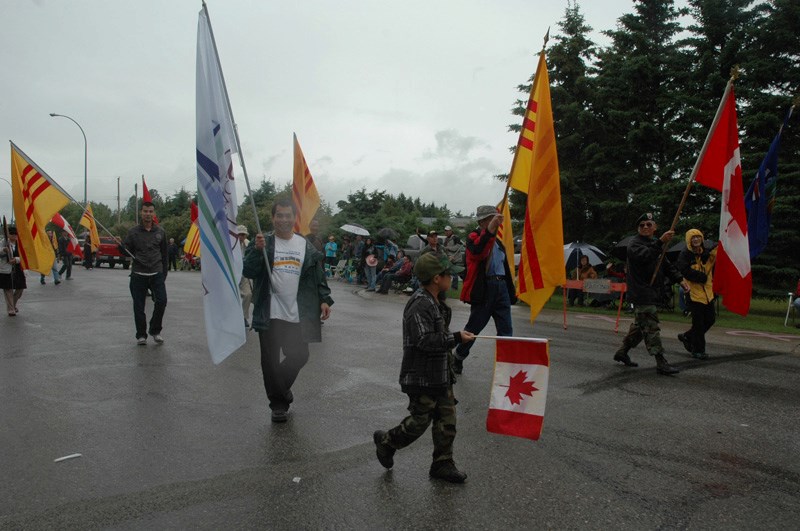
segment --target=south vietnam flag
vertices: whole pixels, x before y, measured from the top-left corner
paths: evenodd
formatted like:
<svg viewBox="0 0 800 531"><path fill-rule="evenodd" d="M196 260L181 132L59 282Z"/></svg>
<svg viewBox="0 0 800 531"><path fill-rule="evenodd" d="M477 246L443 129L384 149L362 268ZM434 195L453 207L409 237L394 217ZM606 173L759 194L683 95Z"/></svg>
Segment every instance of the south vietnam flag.
<svg viewBox="0 0 800 531"><path fill-rule="evenodd" d="M516 436L535 440L539 439L542 429L549 373L549 342L546 338L497 338L495 367L487 421L487 432Z"/></svg>

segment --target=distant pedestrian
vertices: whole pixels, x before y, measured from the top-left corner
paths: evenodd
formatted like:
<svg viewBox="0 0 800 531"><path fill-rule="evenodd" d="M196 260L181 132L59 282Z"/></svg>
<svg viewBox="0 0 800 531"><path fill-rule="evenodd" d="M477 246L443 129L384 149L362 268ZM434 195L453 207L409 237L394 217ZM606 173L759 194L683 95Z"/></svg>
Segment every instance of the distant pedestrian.
<svg viewBox="0 0 800 531"><path fill-rule="evenodd" d="M54 260L51 266L51 272L55 285L61 284L58 263L59 252L58 251L58 243L52 230L47 230L46 234L54 253ZM43 286L46 282L46 275L40 273L40 282Z"/></svg>
<svg viewBox="0 0 800 531"><path fill-rule="evenodd" d="M634 305L634 320L621 346L614 355L614 360L620 362L629 367L637 367L637 363L632 361L628 352L644 340L647 351L655 358L657 373L667 375L675 374L681 371L668 363L664 356L664 349L661 342L657 305L660 298L659 289L664 283L664 275L673 283L680 283L685 290L689 291L689 285L665 256L658 271L655 281L651 283L664 244L671 240L675 232L670 230L662 234L660 238L653 237L657 227L652 213L645 213L637 219L638 234L630 241L627 250L627 289L628 301Z"/></svg>
<svg viewBox="0 0 800 531"><path fill-rule="evenodd" d="M334 269L337 264L337 256L338 246L333 235L332 234L328 236L328 242L324 245L325 261L330 277L330 272Z"/></svg>
<svg viewBox="0 0 800 531"><path fill-rule="evenodd" d="M409 396L408 415L399 425L387 431L376 431L373 435L377 457L381 465L388 469L393 468L395 451L414 443L432 423L433 459L429 472L430 477L456 483L463 483L468 476L456 468L453 458L453 445L456 434L456 401L453 391L454 376L452 347L474 340L474 335L468 331L450 332L449 327L452 311L439 297L439 293L450 289L452 275L456 273L455 267L445 258L429 253L419 257L414 267L414 272L422 285L411 297L405 307L403 315L403 355L400 373L401 390Z"/></svg>
<svg viewBox="0 0 800 531"><path fill-rule="evenodd" d="M250 328L250 308L252 300L253 289L252 280L242 275L239 285L239 290L242 303L242 308L244 319L244 324L246 329ZM247 239L249 232L245 225L238 225L237 230L238 240L243 257L246 251L251 242Z"/></svg>
<svg viewBox="0 0 800 531"><path fill-rule="evenodd" d="M60 238L58 240L58 254L62 261L62 266L58 273L62 275L66 272L65 276L66 280L71 280L73 260L73 256L69 250L71 242L69 235L66 231L62 231Z"/></svg>
<svg viewBox="0 0 800 531"><path fill-rule="evenodd" d="M154 222L155 208L153 202L143 202L141 209L141 223L130 229L123 242L118 240L121 252L133 254L132 269L130 277L130 291L132 296L137 345L146 345L148 332L157 344L162 344L164 340L161 334L163 318L167 304L167 296L165 281L169 270L167 240L164 230ZM144 307L149 290L153 294L154 309L148 326Z"/></svg>
<svg viewBox="0 0 800 531"><path fill-rule="evenodd" d="M244 259L244 276L253 280L254 306L252 324L259 334L262 374L273 423L287 422L289 406L293 401L292 385L309 358L308 342L321 342L321 321L329 318L333 302L323 268L323 256L303 237L292 232L297 210L290 199L278 199L272 206L273 233L255 235L255 245L248 249ZM264 249L271 265L267 268L264 258Z"/></svg>
<svg viewBox="0 0 800 531"><path fill-rule="evenodd" d="M83 248L84 256L83 265L85 269L89 270L93 269L93 255L90 234L86 233L84 237L84 243Z"/></svg>
<svg viewBox="0 0 800 531"><path fill-rule="evenodd" d="M178 257L180 256L181 250L179 246L176 243L174 238L170 238L168 247L169 269L176 271L178 270Z"/></svg>
<svg viewBox="0 0 800 531"><path fill-rule="evenodd" d="M27 286L24 272L21 267L21 261L19 253L18 240L18 236L16 227L12 226L8 228L8 238L4 239L0 248L0 287L3 291L7 309L8 316L16 316L18 312L18 302Z"/></svg>

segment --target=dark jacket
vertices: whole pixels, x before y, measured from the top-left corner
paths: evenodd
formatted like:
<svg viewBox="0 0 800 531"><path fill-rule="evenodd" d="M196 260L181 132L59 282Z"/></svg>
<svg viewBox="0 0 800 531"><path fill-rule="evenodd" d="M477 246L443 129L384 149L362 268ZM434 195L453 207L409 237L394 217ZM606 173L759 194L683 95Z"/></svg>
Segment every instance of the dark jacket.
<svg viewBox="0 0 800 531"><path fill-rule="evenodd" d="M411 297L405 307L403 315L403 356L399 381L403 392L409 394L429 394L440 395L445 394L454 380L450 362L451 350L458 342L457 335L449 332L449 327L452 311L445 303L437 301L425 288L419 288Z"/></svg>
<svg viewBox="0 0 800 531"><path fill-rule="evenodd" d="M119 247L121 252L125 253L130 252L134 257L132 268L132 273L163 273L166 277L168 270L168 244L165 232L160 226L154 223L150 231L146 230L142 223L130 229L122 243Z"/></svg>
<svg viewBox="0 0 800 531"><path fill-rule="evenodd" d="M479 304L485 302L486 292L486 279L487 261L496 240L496 235L485 229L477 228L468 235L466 245L466 257L467 273L462 288L460 300L467 303ZM515 304L517 300L514 281L509 268L507 260L504 259L505 281L511 304ZM505 251L502 243L498 241L499 247Z"/></svg>
<svg viewBox="0 0 800 531"><path fill-rule="evenodd" d="M300 276L297 297L302 339L305 342L321 342L320 305L324 302L330 306L334 304L326 279L323 267L324 257L310 242L306 241L306 249ZM270 284L265 265L263 251L256 249L254 240L246 250L243 267L243 276L254 280L253 291L253 300L254 306L252 320L253 328L262 331L268 330L270 319L271 297ZM271 267L274 261L275 236L272 232L265 235L268 258Z"/></svg>
<svg viewBox="0 0 800 531"><path fill-rule="evenodd" d="M655 280L651 286L650 282L663 247L662 243L659 239L637 235L630 242L627 249L627 300L635 305L659 305L662 300L662 288L665 276L672 283L677 283L682 280L682 276L665 256Z"/></svg>
<svg viewBox="0 0 800 531"><path fill-rule="evenodd" d="M72 256L69 250L69 245L71 241L69 237L63 234L58 240L58 254L61 258L66 260Z"/></svg>

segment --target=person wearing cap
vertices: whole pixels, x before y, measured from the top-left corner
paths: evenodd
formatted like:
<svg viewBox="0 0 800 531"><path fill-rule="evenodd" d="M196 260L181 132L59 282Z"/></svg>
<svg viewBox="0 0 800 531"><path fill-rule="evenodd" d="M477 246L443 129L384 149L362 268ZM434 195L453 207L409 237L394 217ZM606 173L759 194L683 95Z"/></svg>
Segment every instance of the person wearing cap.
<svg viewBox="0 0 800 531"><path fill-rule="evenodd" d="M12 317L17 315L18 311L18 302L27 286L24 272L21 267L21 259L19 253L17 227L11 226L8 229L8 237L4 239L0 248L0 287L3 291L4 297L6 303L8 316Z"/></svg>
<svg viewBox="0 0 800 531"><path fill-rule="evenodd" d="M488 323L490 319L494 320L498 336L513 336L513 331L510 307L516 302L516 291L506 256L506 251L496 234L503 218L494 206L483 205L476 208L478 227L468 235L466 245L466 256L467 272L460 296L460 300L471 305L469 318L464 328L474 334L479 334ZM473 341L456 347L454 368L458 375L463 371L463 362L469 354Z"/></svg>
<svg viewBox="0 0 800 531"><path fill-rule="evenodd" d="M659 289L664 283L664 276L672 283L679 283L688 292L690 286L668 259L664 256L654 282L650 283L662 252L663 246L673 238L674 230L665 231L658 239L654 237L657 226L652 213L645 213L637 219L638 234L632 239L627 248L627 291L628 301L634 305L634 320L621 346L614 355L614 360L620 362L629 367L638 367L637 363L632 361L628 352L643 340L650 355L655 356L657 373L667 375L677 374L679 370L668 363L664 356L664 349L661 342L657 305L660 299Z"/></svg>
<svg viewBox="0 0 800 531"><path fill-rule="evenodd" d="M444 229L445 233L443 244L444 251L451 263L458 265L463 265L464 246L458 235L455 234L451 226L447 225ZM457 290L459 282L459 275L453 275L452 289Z"/></svg>
<svg viewBox="0 0 800 531"><path fill-rule="evenodd" d="M387 431L377 430L373 435L378 461L387 469L393 468L395 452L411 444L421 436L431 424L434 449L429 475L433 478L455 483L463 483L468 476L457 468L453 460L453 445L456 434L456 402L453 391L454 377L452 347L474 340L474 335L466 330L450 333L449 328L452 311L439 297L439 293L448 291L452 277L460 268L451 264L446 258L429 253L418 257L413 269L422 286L412 294L403 311L403 354L399 381L402 391L409 396L409 415L395 427Z"/></svg>
<svg viewBox="0 0 800 531"><path fill-rule="evenodd" d="M713 291L713 272L717 251L716 247L710 250L705 247L703 233L697 229L689 229L685 234L686 248L682 249L677 260L676 267L690 285L690 291L686 292L687 308L692 317L692 325L689 331L678 335L678 339L682 342L687 351L696 359L707 359L705 335L715 322L715 310L714 305L715 295Z"/></svg>
<svg viewBox="0 0 800 531"><path fill-rule="evenodd" d="M242 306L245 328L250 328L249 318L250 312L250 307L252 300L252 280L242 275L241 279L239 283L239 288ZM237 225L237 237L243 257L250 243L248 239L249 231L245 225Z"/></svg>
<svg viewBox="0 0 800 531"><path fill-rule="evenodd" d="M249 247L244 258L243 275L254 280L253 289L254 304L252 326L259 334L262 374L273 423L287 422L289 406L293 401L292 385L309 358L309 342L321 342L321 321L329 318L333 304L323 267L323 256L311 243L293 231L297 210L290 198L280 198L274 202L271 209L274 232L256 235L254 244ZM266 254L270 266L265 261Z"/></svg>
<svg viewBox="0 0 800 531"><path fill-rule="evenodd" d="M440 257L445 256L442 248L439 244L438 235L438 231L434 229L428 231L426 237L423 237L417 230L417 235L425 244L420 251L420 256L427 253L432 253Z"/></svg>

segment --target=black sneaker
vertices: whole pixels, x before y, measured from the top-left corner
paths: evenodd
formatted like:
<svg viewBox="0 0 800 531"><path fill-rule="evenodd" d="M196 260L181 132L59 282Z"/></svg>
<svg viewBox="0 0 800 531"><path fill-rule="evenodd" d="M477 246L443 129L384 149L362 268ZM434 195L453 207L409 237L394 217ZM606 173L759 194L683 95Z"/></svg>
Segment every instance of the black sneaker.
<svg viewBox="0 0 800 531"><path fill-rule="evenodd" d="M452 460L451 460L432 463L429 473L431 478L440 479L453 483L463 483L467 478L466 474L458 470Z"/></svg>
<svg viewBox="0 0 800 531"><path fill-rule="evenodd" d="M673 375L679 373L680 371L679 369L670 365L664 357L663 355L659 354L655 356L657 367L657 373L664 375Z"/></svg>
<svg viewBox="0 0 800 531"><path fill-rule="evenodd" d="M628 354L623 351L617 351L614 356L614 361L622 362L625 366L632 367L638 367L638 363L632 361Z"/></svg>
<svg viewBox="0 0 800 531"><path fill-rule="evenodd" d="M285 423L288 419L288 415L286 410L280 409L274 409L271 414L271 421L274 423Z"/></svg>
<svg viewBox="0 0 800 531"><path fill-rule="evenodd" d="M692 353L692 346L690 341L688 337L686 337L686 334L682 333L677 335L677 337L684 347L687 352Z"/></svg>
<svg viewBox="0 0 800 531"><path fill-rule="evenodd" d="M386 435L385 431L378 430L373 433L373 438L376 448L376 455L381 465L387 469L391 469L393 466L393 456L396 450L393 448L382 442Z"/></svg>

